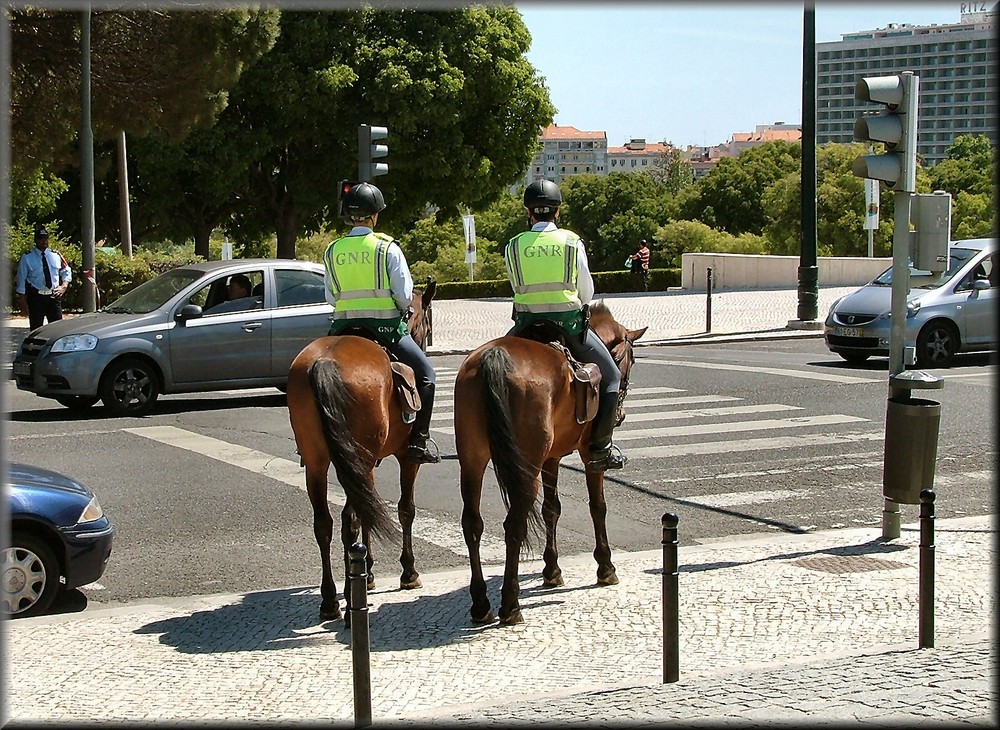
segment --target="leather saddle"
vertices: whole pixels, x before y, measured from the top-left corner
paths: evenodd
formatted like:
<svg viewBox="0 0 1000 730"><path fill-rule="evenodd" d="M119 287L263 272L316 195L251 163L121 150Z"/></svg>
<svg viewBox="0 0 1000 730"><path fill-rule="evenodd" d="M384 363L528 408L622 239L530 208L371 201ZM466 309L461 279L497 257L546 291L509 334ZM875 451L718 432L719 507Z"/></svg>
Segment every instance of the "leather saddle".
<svg viewBox="0 0 1000 730"><path fill-rule="evenodd" d="M347 335L359 336L370 340L381 347L389 357L395 391L401 410L403 422L409 424L414 422L417 413L421 408L421 400L415 382L415 375L412 368L398 359L391 351L391 345L385 337L373 329L360 325L352 325L341 330L334 336Z"/></svg>
<svg viewBox="0 0 1000 730"><path fill-rule="evenodd" d="M599 367L593 363L583 363L575 359L567 345L567 335L558 325L543 321L536 321L522 330L517 336L541 342L554 348L565 356L572 378L572 384L575 400L575 416L578 424L583 424L592 420L597 414L601 376Z"/></svg>

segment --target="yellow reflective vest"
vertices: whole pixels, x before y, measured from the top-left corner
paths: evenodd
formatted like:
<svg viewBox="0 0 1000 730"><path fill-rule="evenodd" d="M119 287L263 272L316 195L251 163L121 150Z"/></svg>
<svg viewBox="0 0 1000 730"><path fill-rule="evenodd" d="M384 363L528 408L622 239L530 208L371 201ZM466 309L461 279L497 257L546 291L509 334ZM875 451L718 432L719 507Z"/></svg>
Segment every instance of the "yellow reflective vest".
<svg viewBox="0 0 1000 730"><path fill-rule="evenodd" d="M579 311L582 307L577 288L578 273L577 260L581 238L571 231L559 228L547 231L528 231L511 239L505 251L505 259L514 295L513 301L515 312L552 313Z"/></svg>
<svg viewBox="0 0 1000 730"><path fill-rule="evenodd" d="M372 232L362 236L349 236L338 239L328 246L323 258L335 303L333 319L399 319L401 315L391 294L386 252L393 238L383 233Z"/></svg>

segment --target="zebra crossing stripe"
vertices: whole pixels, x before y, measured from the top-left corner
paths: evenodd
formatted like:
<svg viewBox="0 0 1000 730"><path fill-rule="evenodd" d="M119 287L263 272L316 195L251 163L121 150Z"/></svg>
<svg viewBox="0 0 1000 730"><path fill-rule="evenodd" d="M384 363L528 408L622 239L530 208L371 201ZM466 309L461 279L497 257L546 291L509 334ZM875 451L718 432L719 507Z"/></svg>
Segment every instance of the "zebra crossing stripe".
<svg viewBox="0 0 1000 730"><path fill-rule="evenodd" d="M788 436L732 441L722 441L679 444L630 449L625 452L629 459L662 459L686 456L777 449L795 448L830 445L832 438L828 432L796 436ZM836 433L835 441L837 445L865 441L884 440L883 432L865 432L863 433Z"/></svg>

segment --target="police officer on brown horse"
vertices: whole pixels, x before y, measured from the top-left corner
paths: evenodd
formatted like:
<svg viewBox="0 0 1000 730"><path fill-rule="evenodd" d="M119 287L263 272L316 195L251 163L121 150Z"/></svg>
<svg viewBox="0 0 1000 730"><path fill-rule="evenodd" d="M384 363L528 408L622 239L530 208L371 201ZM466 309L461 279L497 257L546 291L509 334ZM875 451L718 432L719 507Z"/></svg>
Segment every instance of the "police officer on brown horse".
<svg viewBox="0 0 1000 730"><path fill-rule="evenodd" d="M438 463L440 459L437 449L429 450L429 426L432 414L436 376L430 361L408 332L405 315L411 305L413 282L404 254L393 236L374 231L380 213L386 206L381 191L367 181L352 186L342 197L342 215L353 227L347 235L332 242L324 252L326 298L334 307L333 320L328 335L336 335L349 327L361 325L376 332L394 356L413 369L421 406L413 423L407 457L415 463Z"/></svg>
<svg viewBox="0 0 1000 730"><path fill-rule="evenodd" d="M611 469L621 469L628 460L612 443L621 377L620 371L605 344L587 325L583 309L594 297L594 285L583 240L574 233L556 225L562 198L559 187L551 180L537 180L526 187L523 200L528 213L530 230L511 239L505 251L507 269L513 291L514 326L508 334L515 335L536 321L542 320L557 324L566 334L567 345L577 360L598 365L601 373L599 405L592 425L588 469L601 472Z"/></svg>

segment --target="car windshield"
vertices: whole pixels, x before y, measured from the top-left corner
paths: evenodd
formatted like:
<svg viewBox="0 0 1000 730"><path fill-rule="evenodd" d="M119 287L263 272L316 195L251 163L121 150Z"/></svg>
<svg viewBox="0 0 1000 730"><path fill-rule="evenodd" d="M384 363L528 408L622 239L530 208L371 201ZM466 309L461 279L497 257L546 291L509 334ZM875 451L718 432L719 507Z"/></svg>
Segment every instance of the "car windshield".
<svg viewBox="0 0 1000 730"><path fill-rule="evenodd" d="M205 273L195 270L182 268L169 271L144 283L130 291L102 310L109 313L117 313L140 314L151 312L161 307L174 296L189 285L203 277Z"/></svg>
<svg viewBox="0 0 1000 730"><path fill-rule="evenodd" d="M910 289L935 289L949 282L964 265L973 257L980 252L975 249L952 247L950 251L948 271L940 272L932 272L914 268L911 264L909 268L910 276ZM873 280L872 284L881 285L891 285L892 279L892 266Z"/></svg>

